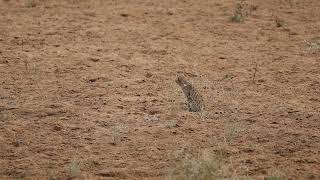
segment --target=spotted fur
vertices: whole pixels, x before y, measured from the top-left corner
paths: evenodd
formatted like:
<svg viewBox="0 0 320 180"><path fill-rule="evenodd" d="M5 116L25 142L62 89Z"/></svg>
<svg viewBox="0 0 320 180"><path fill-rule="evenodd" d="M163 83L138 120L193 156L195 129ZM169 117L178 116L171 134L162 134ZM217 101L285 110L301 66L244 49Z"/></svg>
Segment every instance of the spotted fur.
<svg viewBox="0 0 320 180"><path fill-rule="evenodd" d="M178 75L176 81L176 82L181 88L183 92L187 99L187 104L190 112L199 112L204 110L204 104L203 99L201 95L194 87L191 82L188 81L184 76L180 75Z"/></svg>

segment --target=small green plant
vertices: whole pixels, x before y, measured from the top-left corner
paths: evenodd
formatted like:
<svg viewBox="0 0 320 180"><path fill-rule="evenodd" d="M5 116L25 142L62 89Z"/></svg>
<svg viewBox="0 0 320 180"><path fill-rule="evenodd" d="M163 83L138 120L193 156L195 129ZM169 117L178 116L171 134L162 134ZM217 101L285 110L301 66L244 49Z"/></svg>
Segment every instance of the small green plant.
<svg viewBox="0 0 320 180"><path fill-rule="evenodd" d="M67 174L70 179L73 179L79 177L81 173L80 164L78 161L74 160L72 160L67 166Z"/></svg>
<svg viewBox="0 0 320 180"><path fill-rule="evenodd" d="M248 12L247 7L246 9L246 4L242 1L241 1L237 3L236 6L233 16L231 17L231 21L234 22L240 23L245 21L245 20L249 13Z"/></svg>

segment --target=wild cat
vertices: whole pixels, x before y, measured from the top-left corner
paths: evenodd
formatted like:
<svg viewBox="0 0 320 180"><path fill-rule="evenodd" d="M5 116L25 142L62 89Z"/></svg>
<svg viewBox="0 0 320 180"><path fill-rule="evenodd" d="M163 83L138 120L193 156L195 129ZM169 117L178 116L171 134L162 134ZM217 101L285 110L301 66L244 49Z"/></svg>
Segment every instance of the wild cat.
<svg viewBox="0 0 320 180"><path fill-rule="evenodd" d="M192 83L187 80L184 76L180 75L178 75L176 81L176 82L181 88L183 92L187 99L187 103L189 111L192 112L199 112L204 110L204 103L203 98L201 95L195 88L192 84Z"/></svg>

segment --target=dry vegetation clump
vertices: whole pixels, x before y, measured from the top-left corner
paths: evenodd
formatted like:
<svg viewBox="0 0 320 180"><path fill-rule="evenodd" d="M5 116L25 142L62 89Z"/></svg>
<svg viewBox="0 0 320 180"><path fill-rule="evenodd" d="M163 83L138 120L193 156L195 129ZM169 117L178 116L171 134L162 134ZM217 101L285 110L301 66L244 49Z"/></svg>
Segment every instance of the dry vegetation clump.
<svg viewBox="0 0 320 180"><path fill-rule="evenodd" d="M111 130L111 144L115 145L121 142L122 138L123 138L123 134L127 132L128 130L127 126L126 126L122 124L114 126L113 126Z"/></svg>
<svg viewBox="0 0 320 180"><path fill-rule="evenodd" d="M25 7L30 8L37 6L36 5L36 4L35 0L25 0Z"/></svg>
<svg viewBox="0 0 320 180"><path fill-rule="evenodd" d="M278 26L278 28L287 26L287 24L285 20L277 17L275 20L276 26L277 28Z"/></svg>
<svg viewBox="0 0 320 180"><path fill-rule="evenodd" d="M205 180L226 179L248 179L247 175L243 172L239 172L235 173L234 168L227 157L222 154L212 152L205 150L195 155L188 153L184 154L184 153L178 154L173 158L174 160L172 168L169 170L168 179L173 180Z"/></svg>
<svg viewBox="0 0 320 180"><path fill-rule="evenodd" d="M68 175L69 179L73 179L79 177L80 177L81 173L80 164L77 160L72 160L67 166L66 168L67 172L67 177Z"/></svg>
<svg viewBox="0 0 320 180"><path fill-rule="evenodd" d="M162 125L162 127L170 129L171 128L178 127L178 123L177 120L169 120L165 121Z"/></svg>
<svg viewBox="0 0 320 180"><path fill-rule="evenodd" d="M245 21L246 18L249 14L248 7L247 9L247 4L244 3L244 1L241 1L237 3L235 9L234 13L231 18L231 21L234 22L240 23Z"/></svg>
<svg viewBox="0 0 320 180"><path fill-rule="evenodd" d="M312 40L308 41L306 41L307 49L308 52L311 53L319 53L320 51L320 37L316 37L318 38L313 38Z"/></svg>
<svg viewBox="0 0 320 180"><path fill-rule="evenodd" d="M247 130L245 126L244 125L244 124L237 122L226 122L225 125L225 134L224 136L225 142L230 143L236 138L244 134Z"/></svg>

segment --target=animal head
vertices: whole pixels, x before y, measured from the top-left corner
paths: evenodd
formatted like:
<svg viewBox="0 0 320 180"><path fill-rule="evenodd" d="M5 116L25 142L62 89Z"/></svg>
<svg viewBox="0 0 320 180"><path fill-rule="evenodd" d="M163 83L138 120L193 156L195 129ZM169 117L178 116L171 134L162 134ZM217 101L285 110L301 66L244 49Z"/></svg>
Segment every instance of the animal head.
<svg viewBox="0 0 320 180"><path fill-rule="evenodd" d="M188 82L184 76L182 75L178 75L176 79L176 83L180 85L181 86L185 87L188 86L189 83Z"/></svg>

